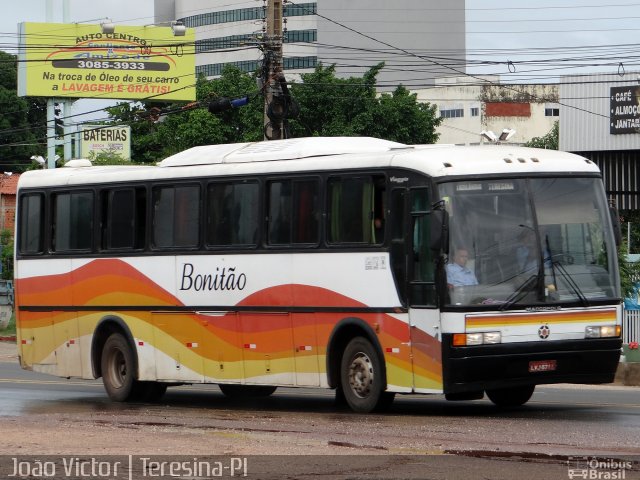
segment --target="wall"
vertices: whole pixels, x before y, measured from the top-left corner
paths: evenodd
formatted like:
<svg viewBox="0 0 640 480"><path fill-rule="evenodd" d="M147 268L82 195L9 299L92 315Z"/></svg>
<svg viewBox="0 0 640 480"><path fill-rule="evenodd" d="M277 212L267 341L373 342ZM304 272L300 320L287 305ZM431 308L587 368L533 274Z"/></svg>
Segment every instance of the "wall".
<svg viewBox="0 0 640 480"><path fill-rule="evenodd" d="M560 126L560 149L575 152L588 152L622 150L636 150L640 148L640 136L637 131L633 133L615 135L610 133L611 87L628 87L634 90L639 84L640 73L634 72L621 75L617 73L582 76L562 76L559 89L562 112Z"/></svg>

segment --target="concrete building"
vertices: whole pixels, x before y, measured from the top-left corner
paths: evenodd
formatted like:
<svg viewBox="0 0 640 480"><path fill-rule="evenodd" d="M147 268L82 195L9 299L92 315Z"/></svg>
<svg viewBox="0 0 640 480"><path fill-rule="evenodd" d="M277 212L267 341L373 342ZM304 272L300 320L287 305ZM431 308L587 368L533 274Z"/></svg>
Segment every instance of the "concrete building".
<svg viewBox="0 0 640 480"><path fill-rule="evenodd" d="M555 121L559 120L558 85L552 84L500 85L498 76L485 76L481 78L468 77L437 78L434 87L417 91L419 101L428 102L437 106L443 121L437 131L440 135L438 143L466 145L478 144L482 142L480 132L491 131L498 135L505 129L512 129L516 131L508 143L523 144L535 137L541 137L550 132Z"/></svg>
<svg viewBox="0 0 640 480"><path fill-rule="evenodd" d="M285 30L283 52L284 68L288 77L298 73L312 71L318 63L329 65L335 64L339 77L357 76L383 60L387 66L378 76L380 89L390 89L401 83L411 89L432 84L434 78L451 74L454 68L461 73L465 73L465 0L449 0L445 10L439 0L397 0L390 2L383 0L319 0L284 4ZM230 3L226 0L155 0L155 23L179 20L196 30L196 71L210 77L219 76L224 65L231 63L246 71L255 71L261 66L262 53L259 49L264 25L265 1L247 0Z"/></svg>

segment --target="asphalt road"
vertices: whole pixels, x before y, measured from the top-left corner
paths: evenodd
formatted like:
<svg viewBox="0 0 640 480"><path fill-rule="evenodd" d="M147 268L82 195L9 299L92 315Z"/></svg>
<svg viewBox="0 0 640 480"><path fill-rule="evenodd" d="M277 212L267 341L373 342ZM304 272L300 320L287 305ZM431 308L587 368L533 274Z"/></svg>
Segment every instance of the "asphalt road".
<svg viewBox="0 0 640 480"><path fill-rule="evenodd" d="M0 417L13 426L25 425L25 432L31 432L40 423L45 437L55 444L57 431L61 426L70 433L69 424L101 429L99 436L109 446L106 435L115 434L115 446L104 451L117 452L118 439L122 439L122 454L145 452L144 447L128 451L126 445L151 438L170 444L172 438L181 438L177 445L152 451L163 456L172 451L193 458L209 452L227 457L240 452L247 453L251 472L260 472L248 478L422 478L445 479L504 478L531 479L580 478L640 478L640 387L540 386L529 403L520 409L500 410L487 400L468 402L448 402L441 396L398 396L388 414L357 415L334 405L333 391L283 388L267 399L238 401L225 398L216 386L172 387L160 404L115 404L108 399L99 381L68 380L21 370L15 363L0 363ZM84 434L74 443L61 443L61 452L71 445L80 453L97 451L94 443L90 449ZM37 441L31 448L21 447L8 453L39 454ZM0 457L0 476L10 467L10 458ZM219 448L221 437L226 443L225 449ZM623 469L615 468L624 461Z"/></svg>

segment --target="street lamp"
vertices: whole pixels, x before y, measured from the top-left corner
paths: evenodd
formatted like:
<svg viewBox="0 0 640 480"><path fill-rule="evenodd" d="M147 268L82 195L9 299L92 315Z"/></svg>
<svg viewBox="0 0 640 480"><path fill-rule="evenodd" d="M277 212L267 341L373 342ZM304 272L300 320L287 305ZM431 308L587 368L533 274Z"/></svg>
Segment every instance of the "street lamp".
<svg viewBox="0 0 640 480"><path fill-rule="evenodd" d="M498 137L494 132L489 130L487 131L483 130L480 134L482 138L492 143L497 144L508 141L516 132L516 130L512 129L505 128Z"/></svg>
<svg viewBox="0 0 640 480"><path fill-rule="evenodd" d="M482 137L490 142L495 143L498 141L498 138L493 131L486 131L484 130L480 133L481 137Z"/></svg>
<svg viewBox="0 0 640 480"><path fill-rule="evenodd" d="M508 141L516 132L516 130L512 129L510 129L504 128L498 139L500 141Z"/></svg>
<svg viewBox="0 0 640 480"><path fill-rule="evenodd" d="M103 34L113 34L115 30L115 25L110 18L107 17L103 18L98 18L94 19L75 22L76 24L83 23L87 23L100 20L101 29Z"/></svg>
<svg viewBox="0 0 640 480"><path fill-rule="evenodd" d="M175 20L170 21L154 23L154 24L145 25L145 27L150 26L158 26L167 25L171 26L172 30L174 36L185 36L186 32L186 27L183 22Z"/></svg>

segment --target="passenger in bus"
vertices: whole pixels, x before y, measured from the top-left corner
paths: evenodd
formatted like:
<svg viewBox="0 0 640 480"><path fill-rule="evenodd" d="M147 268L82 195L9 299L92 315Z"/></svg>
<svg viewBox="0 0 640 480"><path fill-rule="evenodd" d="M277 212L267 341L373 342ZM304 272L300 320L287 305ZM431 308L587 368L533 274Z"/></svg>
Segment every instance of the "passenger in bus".
<svg viewBox="0 0 640 480"><path fill-rule="evenodd" d="M524 229L518 238L519 238L521 245L516 248L516 260L520 271L525 272L538 269L539 259L535 235L532 229ZM544 245L544 264L547 268L551 267L551 255L546 245Z"/></svg>
<svg viewBox="0 0 640 480"><path fill-rule="evenodd" d="M455 249L455 252L453 258L453 262L446 265L447 277L447 281L449 288L453 288L459 286L477 285L478 283L476 276L466 265L468 261L469 254L466 248L461 246Z"/></svg>

